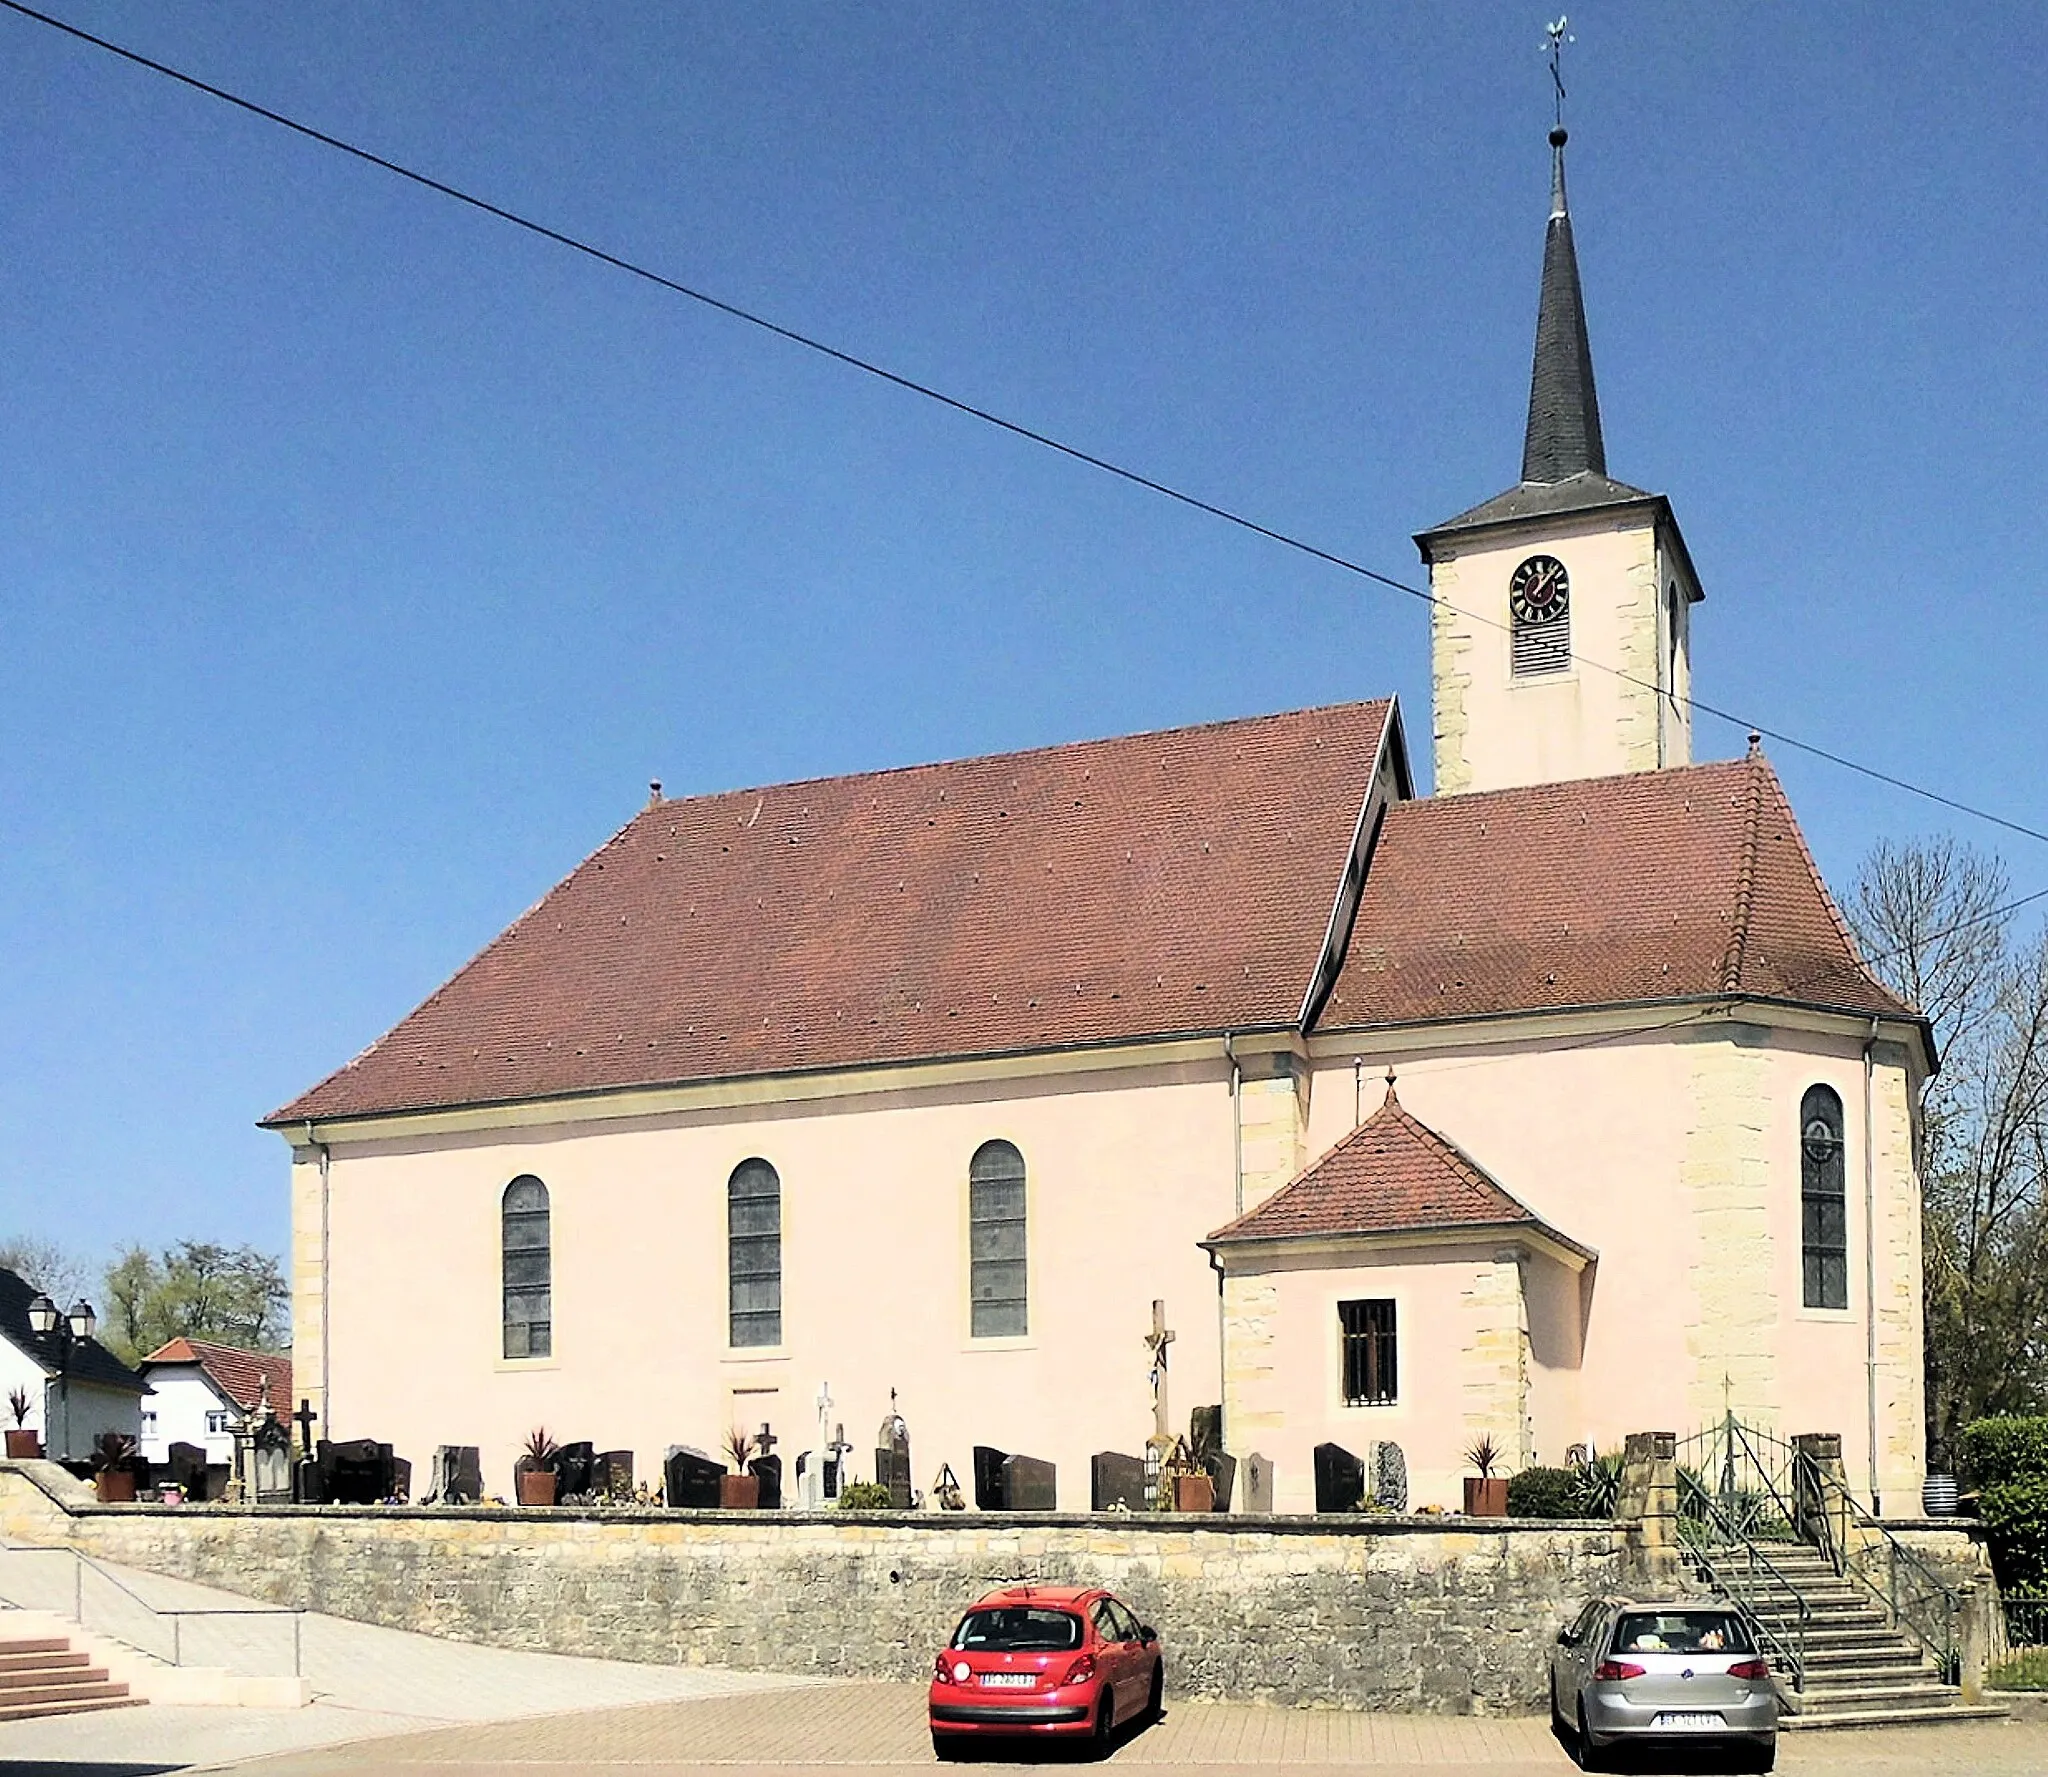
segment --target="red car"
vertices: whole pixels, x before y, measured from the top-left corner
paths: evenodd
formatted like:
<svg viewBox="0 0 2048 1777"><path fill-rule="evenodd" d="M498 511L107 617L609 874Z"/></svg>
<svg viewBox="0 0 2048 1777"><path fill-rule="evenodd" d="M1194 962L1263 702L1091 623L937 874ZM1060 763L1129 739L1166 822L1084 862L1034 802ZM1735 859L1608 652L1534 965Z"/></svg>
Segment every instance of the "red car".
<svg viewBox="0 0 2048 1777"><path fill-rule="evenodd" d="M1105 1752L1121 1723L1158 1717L1163 1701L1163 1662L1156 1632L1105 1589L1018 1585L991 1592L968 1609L936 1662L929 1694L929 1722L935 1753L948 1758L969 1737L1017 1735L1087 1738Z"/></svg>

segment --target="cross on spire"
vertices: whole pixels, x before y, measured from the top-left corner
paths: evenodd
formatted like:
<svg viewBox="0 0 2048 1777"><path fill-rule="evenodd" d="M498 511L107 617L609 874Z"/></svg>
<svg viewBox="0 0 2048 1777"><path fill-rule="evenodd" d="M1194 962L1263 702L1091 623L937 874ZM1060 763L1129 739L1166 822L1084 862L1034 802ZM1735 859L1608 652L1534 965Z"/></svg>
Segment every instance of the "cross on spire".
<svg viewBox="0 0 2048 1777"><path fill-rule="evenodd" d="M1521 481L1552 485L1587 471L1604 476L1606 465L1582 294L1566 194L1564 156L1567 134L1562 119L1565 90L1561 75L1561 47L1571 40L1562 15L1546 32L1557 121L1548 136L1553 152L1551 208L1546 233L1538 322Z"/></svg>

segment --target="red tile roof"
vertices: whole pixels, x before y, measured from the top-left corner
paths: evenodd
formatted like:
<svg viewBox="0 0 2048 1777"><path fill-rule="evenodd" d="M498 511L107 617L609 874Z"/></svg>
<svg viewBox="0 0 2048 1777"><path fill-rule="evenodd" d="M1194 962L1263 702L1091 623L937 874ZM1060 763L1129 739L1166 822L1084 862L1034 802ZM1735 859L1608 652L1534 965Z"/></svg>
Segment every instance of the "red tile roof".
<svg viewBox="0 0 2048 1777"><path fill-rule="evenodd" d="M1317 1024L1333 1030L1527 1011L1739 994L1890 1017L1916 1016L1863 968L1838 910L1823 885L1774 770L1760 755L1747 760L1410 802L1389 807L1343 968Z"/></svg>
<svg viewBox="0 0 2048 1777"><path fill-rule="evenodd" d="M146 1375L146 1366L158 1364L197 1364L227 1398L245 1410L254 1410L260 1402L263 1378L268 1377L270 1401L281 1420L291 1412L293 1377L290 1357L259 1353L214 1342L180 1337L168 1342L140 1361Z"/></svg>
<svg viewBox="0 0 2048 1777"><path fill-rule="evenodd" d="M1542 1233L1582 1252L1587 1250L1553 1231L1458 1148L1410 1115L1399 1102L1391 1079L1383 1106L1325 1156L1256 1208L1209 1236L1212 1243L1341 1235L1364 1235L1520 1227Z"/></svg>
<svg viewBox="0 0 2048 1777"><path fill-rule="evenodd" d="M640 815L387 1036L269 1119L272 1124L819 1068L1040 1049L1294 1024L1314 973L1392 705L1376 701L975 759L662 802Z"/></svg>

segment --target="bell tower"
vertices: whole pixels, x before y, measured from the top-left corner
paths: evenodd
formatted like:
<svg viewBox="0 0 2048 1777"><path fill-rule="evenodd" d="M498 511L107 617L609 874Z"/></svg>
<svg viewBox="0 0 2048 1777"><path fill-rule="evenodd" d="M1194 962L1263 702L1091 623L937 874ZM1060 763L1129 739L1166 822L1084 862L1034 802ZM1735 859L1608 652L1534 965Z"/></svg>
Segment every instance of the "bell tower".
<svg viewBox="0 0 2048 1777"><path fill-rule="evenodd" d="M1703 595L1667 498L1609 478L1565 182L1566 133L1561 120L1551 132L1552 182L1521 477L1515 487L1415 537L1431 578L1434 790L1450 794L1645 770L1691 762L1690 611Z"/></svg>

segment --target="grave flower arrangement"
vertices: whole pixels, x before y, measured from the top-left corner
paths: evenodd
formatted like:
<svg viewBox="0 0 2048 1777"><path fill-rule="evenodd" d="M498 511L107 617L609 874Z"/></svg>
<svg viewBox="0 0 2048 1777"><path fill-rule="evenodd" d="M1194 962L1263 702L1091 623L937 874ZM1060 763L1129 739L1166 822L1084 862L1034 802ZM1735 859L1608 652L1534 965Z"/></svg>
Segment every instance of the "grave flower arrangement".
<svg viewBox="0 0 2048 1777"><path fill-rule="evenodd" d="M1494 1472L1501 1466L1503 1454L1490 1437L1484 1434L1462 1454L1475 1471L1474 1475L1465 1477L1463 1485L1464 1507L1468 1516L1505 1517L1508 1512L1508 1477Z"/></svg>
<svg viewBox="0 0 2048 1777"><path fill-rule="evenodd" d="M733 1426L728 1433L725 1446L737 1472L722 1477L720 1485L720 1507L727 1510L754 1510L759 1506L759 1477L750 1470L749 1463L753 1450L752 1440L743 1427Z"/></svg>
<svg viewBox="0 0 2048 1777"><path fill-rule="evenodd" d="M37 1433L25 1427L31 1408L31 1399L25 1387L17 1386L8 1395L8 1406L13 1418L13 1425L6 1432L5 1446L8 1459L32 1459L41 1455L40 1440Z"/></svg>
<svg viewBox="0 0 2048 1777"><path fill-rule="evenodd" d="M523 1454L515 1465L515 1495L520 1506L553 1506L556 1497L557 1475L551 1465L558 1445L544 1425L529 1433Z"/></svg>
<svg viewBox="0 0 2048 1777"><path fill-rule="evenodd" d="M96 1495L103 1502L131 1502L135 1499L137 1479L134 1466L138 1448L135 1437L116 1431L104 1431L96 1437L93 1447Z"/></svg>

